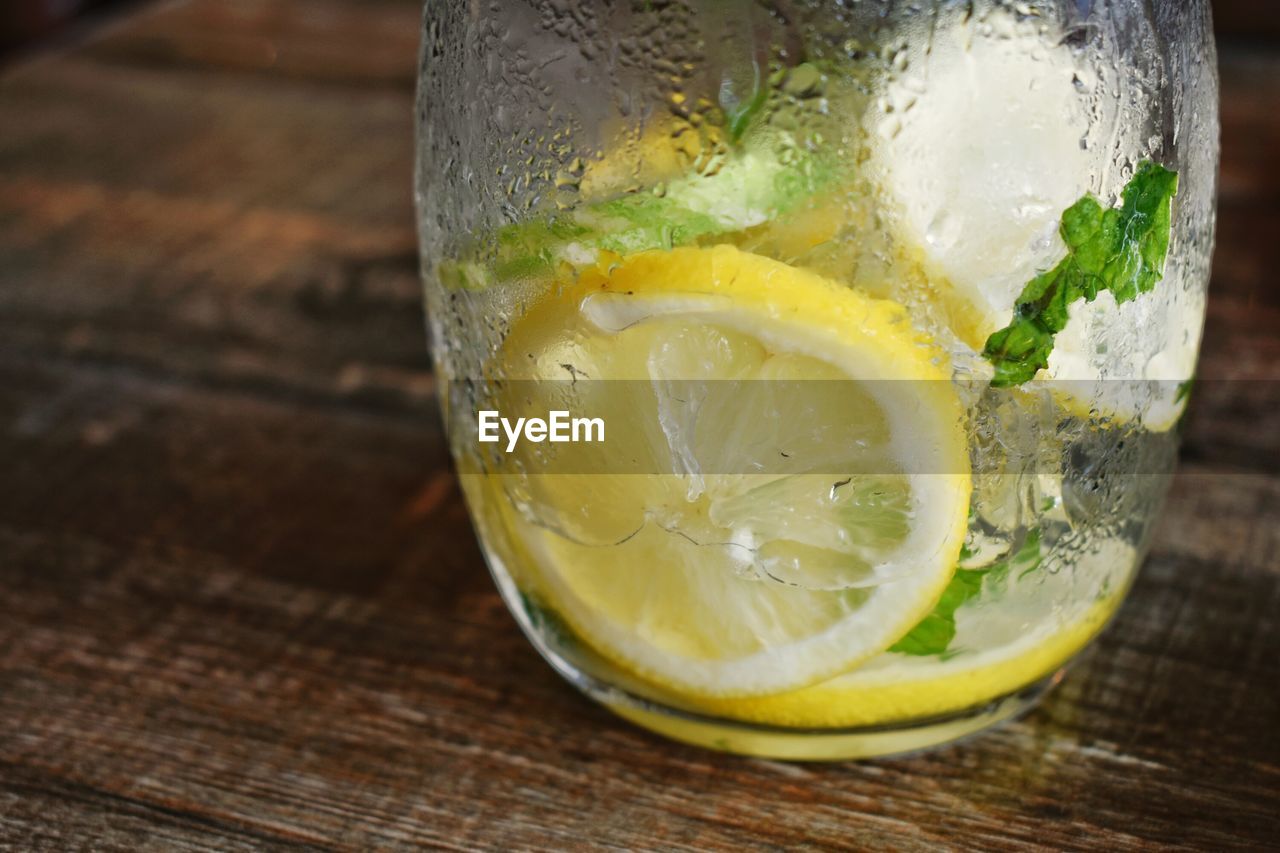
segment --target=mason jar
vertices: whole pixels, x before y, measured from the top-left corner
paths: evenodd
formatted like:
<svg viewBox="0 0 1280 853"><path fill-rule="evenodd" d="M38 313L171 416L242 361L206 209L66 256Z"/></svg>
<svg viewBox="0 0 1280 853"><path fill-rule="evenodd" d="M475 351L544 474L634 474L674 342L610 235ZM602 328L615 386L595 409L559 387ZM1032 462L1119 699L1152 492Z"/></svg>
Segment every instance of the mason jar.
<svg viewBox="0 0 1280 853"><path fill-rule="evenodd" d="M738 753L809 759L864 757L927 747L974 732L1030 707L1117 612L1146 550L1171 471L1203 324L1213 231L1218 142L1216 67L1208 3L1201 0L887 3L729 0L530 2L427 1L418 100L416 193L431 344L451 446L479 539L502 597L538 652L570 683L621 716L675 739Z"/></svg>

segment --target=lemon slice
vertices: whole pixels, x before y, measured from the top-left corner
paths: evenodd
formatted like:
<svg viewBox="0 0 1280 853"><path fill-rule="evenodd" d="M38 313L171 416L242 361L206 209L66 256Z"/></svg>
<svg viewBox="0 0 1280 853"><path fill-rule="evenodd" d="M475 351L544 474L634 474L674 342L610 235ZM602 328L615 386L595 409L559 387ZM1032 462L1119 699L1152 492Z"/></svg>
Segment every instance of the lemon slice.
<svg viewBox="0 0 1280 853"><path fill-rule="evenodd" d="M1118 596L1097 602L1084 618L1051 636L1038 635L1012 655L989 655L962 667L953 666L944 671L924 663L888 678L878 670L872 678L859 678L860 669L807 689L772 697L741 700L716 700L700 703L699 711L748 722L744 725L654 710L632 702L605 702L611 710L630 721L677 740L704 747L750 755L795 760L841 760L915 751L966 736L1010 717L1027 707L1025 700L1007 700L1013 693L1051 676L1103 629L1121 600Z"/></svg>
<svg viewBox="0 0 1280 853"><path fill-rule="evenodd" d="M850 727L927 718L970 708L1016 690L1054 672L1098 634L1121 603L1123 596L1115 592L1076 608L1078 612L1044 620L1013 641L953 658L882 655L852 671L807 688L774 696L734 699L698 700L698 710L745 721L793 727L819 728ZM1121 556L1132 563L1133 554Z"/></svg>
<svg viewBox="0 0 1280 853"><path fill-rule="evenodd" d="M966 527L970 480L964 413L934 346L912 329L900 305L862 296L811 273L727 246L636 254L608 269L592 268L545 297L512 327L496 369L511 392L505 404L517 412L566 407L606 422L606 443L560 451L536 444L497 476L512 508L509 521L532 566L530 583L581 637L622 668L683 695L733 697L790 691L833 676L886 649L931 609L952 575Z"/></svg>

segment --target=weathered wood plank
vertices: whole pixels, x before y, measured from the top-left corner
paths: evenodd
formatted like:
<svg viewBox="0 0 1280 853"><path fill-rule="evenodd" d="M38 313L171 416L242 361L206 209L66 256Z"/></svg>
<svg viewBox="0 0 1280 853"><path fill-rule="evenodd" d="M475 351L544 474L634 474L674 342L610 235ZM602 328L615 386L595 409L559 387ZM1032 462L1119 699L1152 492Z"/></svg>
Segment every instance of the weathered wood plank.
<svg viewBox="0 0 1280 853"><path fill-rule="evenodd" d="M411 110L407 94L332 91L294 82L246 87L229 75L209 75L202 86L143 71L65 60L0 84L0 112L16 119L0 140L0 335L6 346L120 363L216 382L237 382L396 405L420 405L430 392L410 198Z"/></svg>
<svg viewBox="0 0 1280 853"><path fill-rule="evenodd" d="M1225 38L1237 43L1267 46L1273 46L1280 38L1280 19L1273 14L1274 10L1265 0L1215 0L1212 5L1215 27L1221 38Z"/></svg>
<svg viewBox="0 0 1280 853"><path fill-rule="evenodd" d="M470 547L455 540L466 515L457 500L439 506L425 500L451 481L438 415L377 420L359 412L270 400L236 391L206 393L116 368L49 371L33 361L8 361L0 369L6 387L0 407L6 422L6 480L23 485L0 494L0 515L20 529L56 534L67 530L126 543L159 537L181 547L234 557L246 571L264 571L305 584L338 583L350 588L381 583L427 556L468 558ZM436 511L447 513L450 521L425 540L419 519Z"/></svg>
<svg viewBox="0 0 1280 853"><path fill-rule="evenodd" d="M1274 117L1275 104L1280 101L1280 54L1275 49L1243 48L1227 43L1220 49L1221 113L1222 133L1221 198L1227 204L1250 200L1264 200L1273 205L1280 192L1280 167L1273 153L1280 148L1280 124ZM1259 16L1276 19L1273 9Z"/></svg>
<svg viewBox="0 0 1280 853"><path fill-rule="evenodd" d="M565 844L584 837L621 844L925 843L967 838L1001 844L1037 842L1067 848L1101 845L1130 849L1143 840L1216 847L1246 840L1265 841L1276 828L1275 750L1270 731L1277 710L1272 669L1251 670L1267 682L1241 682L1241 671L1276 641L1274 582L1261 598L1214 565L1155 560L1113 632L1089 661L1037 713L982 740L919 758L859 766L798 767L718 756L657 742L577 698L538 663L495 606L488 619L432 617L410 602L372 607L345 596L317 596L246 575L238 568L156 547L129 557L103 546L17 542L9 535L5 544L19 555L19 588L33 613L4 615L19 639L8 654L40 668L15 672L7 660L0 712L15 724L0 739L4 759L92 789L276 836L316 841ZM1221 704L1198 698L1213 690Z"/></svg>
<svg viewBox="0 0 1280 853"><path fill-rule="evenodd" d="M56 853L67 851L245 851L298 849L299 845L284 842L280 837L259 834L239 826L176 810L159 803L133 799L86 785L71 784L58 776L35 772L26 767L8 764L0 766L0 847L7 849L2 839L21 839L23 850Z"/></svg>
<svg viewBox="0 0 1280 853"><path fill-rule="evenodd" d="M423 5L419 0L363 0L358 4L337 0L225 0L219 3L172 3L132 18L126 28L111 31L82 48L79 53L105 63L154 68L166 72L208 69L311 80L338 87L395 88L410 92L415 84L418 41Z"/></svg>

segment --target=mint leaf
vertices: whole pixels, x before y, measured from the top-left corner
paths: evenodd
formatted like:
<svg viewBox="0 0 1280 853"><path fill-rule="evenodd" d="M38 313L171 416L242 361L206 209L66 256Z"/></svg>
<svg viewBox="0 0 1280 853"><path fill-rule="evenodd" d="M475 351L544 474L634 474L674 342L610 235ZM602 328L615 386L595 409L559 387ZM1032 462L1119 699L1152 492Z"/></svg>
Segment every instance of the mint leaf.
<svg viewBox="0 0 1280 853"><path fill-rule="evenodd" d="M437 271L443 285L450 289L480 290L502 281L551 275L562 262L577 266L593 262L601 250L625 255L652 249L667 249L746 230L795 209L812 196L838 183L841 165L812 154L799 154L797 160L785 160L781 151L765 147L760 150L737 150L713 174L684 176L668 182L662 192L644 191L626 194L549 218L510 224L477 239L456 258L439 263Z"/></svg>
<svg viewBox="0 0 1280 853"><path fill-rule="evenodd" d="M933 611L893 645L888 651L920 656L937 655L946 652L956 633L954 614L959 607L979 594L987 571L957 569Z"/></svg>
<svg viewBox="0 0 1280 853"><path fill-rule="evenodd" d="M962 605L975 598L982 592L984 583L997 584L1003 583L1012 571L1016 571L1019 579L1037 570L1042 563L1041 534L1040 528L1034 528L1029 533L1019 550L1009 558L982 569L957 569L934 609L887 651L917 656L944 655L947 651L956 634L955 613ZM965 551L962 547L962 559Z"/></svg>
<svg viewBox="0 0 1280 853"><path fill-rule="evenodd" d="M759 70L757 66L751 96L743 103L734 105L724 104L722 98L722 106L726 112L727 126L731 140L736 143L740 141L747 130L766 105L769 93L768 87L761 84Z"/></svg>
<svg viewBox="0 0 1280 853"><path fill-rule="evenodd" d="M1172 199L1178 187L1178 174L1150 161L1144 161L1124 189L1120 208L1103 209L1095 198L1087 194L1064 212L1059 230L1069 254L1052 269L1036 276L1024 289L1016 303L1012 323L989 336L982 354L996 366L992 386L1006 388L1032 379L1038 370L1046 367L1056 334L1066 327L1069 307L1081 298L1092 302L1100 291L1110 290L1119 304L1151 290L1162 278L1170 240Z"/></svg>
<svg viewBox="0 0 1280 853"><path fill-rule="evenodd" d="M1175 391L1175 397L1174 401L1175 405L1181 403L1189 398L1194 387L1195 379L1194 374L1191 378L1178 384Z"/></svg>
<svg viewBox="0 0 1280 853"><path fill-rule="evenodd" d="M653 249L666 249L690 243L700 236L717 232L721 225L712 216L689 209L676 199L647 193L623 196L593 207L588 215L596 228L587 228L588 236L586 241L594 248L605 249L622 255Z"/></svg>
<svg viewBox="0 0 1280 853"><path fill-rule="evenodd" d="M548 637L555 643L562 646L573 643L574 639L572 631L559 614L525 592L519 591L522 606L532 626L542 634Z"/></svg>
<svg viewBox="0 0 1280 853"><path fill-rule="evenodd" d="M1006 560L1000 561L989 567L988 572L993 584L1003 583L1008 576L1014 572L1019 580L1037 570L1042 562L1041 531L1038 527L1030 530L1019 550Z"/></svg>

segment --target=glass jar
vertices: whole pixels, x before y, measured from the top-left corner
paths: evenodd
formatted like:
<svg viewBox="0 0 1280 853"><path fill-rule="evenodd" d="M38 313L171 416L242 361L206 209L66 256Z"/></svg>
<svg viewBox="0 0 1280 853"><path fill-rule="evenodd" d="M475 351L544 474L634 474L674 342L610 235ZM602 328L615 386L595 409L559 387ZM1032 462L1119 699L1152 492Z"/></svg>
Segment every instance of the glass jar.
<svg viewBox="0 0 1280 853"><path fill-rule="evenodd" d="M1142 558L1169 478L1203 322L1213 231L1218 141L1216 68L1208 5L1203 0L883 3L720 0L496 3L434 0L426 5L418 106L417 198L429 325L446 423L464 491L499 591L530 640L560 674L618 714L673 738L735 752L791 758L862 758L943 743L1008 718L1033 703L1116 612Z"/></svg>

